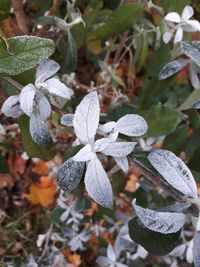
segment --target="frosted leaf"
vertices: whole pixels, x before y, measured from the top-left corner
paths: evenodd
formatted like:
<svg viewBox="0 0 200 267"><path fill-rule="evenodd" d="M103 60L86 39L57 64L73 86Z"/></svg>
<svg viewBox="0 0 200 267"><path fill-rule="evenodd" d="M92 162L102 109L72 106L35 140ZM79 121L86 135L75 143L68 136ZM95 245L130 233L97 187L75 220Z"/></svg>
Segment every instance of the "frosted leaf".
<svg viewBox="0 0 200 267"><path fill-rule="evenodd" d="M83 162L88 161L94 158L95 156L96 158L96 154L92 151L92 148L90 144L88 144L81 149L79 151L73 158L74 162L75 161Z"/></svg>
<svg viewBox="0 0 200 267"><path fill-rule="evenodd" d="M27 84L21 91L19 97L20 106L24 113L30 117L33 110L33 106L36 90L35 86L32 84Z"/></svg>
<svg viewBox="0 0 200 267"><path fill-rule="evenodd" d="M190 75L190 79L192 86L196 89L200 89L200 83L198 75L194 66L192 65L194 64L190 64L189 75Z"/></svg>
<svg viewBox="0 0 200 267"><path fill-rule="evenodd" d="M133 150L136 144L136 142L113 142L109 144L108 144L104 150L103 149L102 153L108 156L119 157L124 157L131 153Z"/></svg>
<svg viewBox="0 0 200 267"><path fill-rule="evenodd" d="M109 244L107 250L107 256L110 260L114 262L115 261L117 260L116 257L113 247L111 244Z"/></svg>
<svg viewBox="0 0 200 267"><path fill-rule="evenodd" d="M76 135L81 142L83 144L87 144L91 142L93 142L97 129L99 121L99 111L100 113L99 102L98 97L96 92L91 92L83 98L83 99L77 107L75 113L73 124Z"/></svg>
<svg viewBox="0 0 200 267"><path fill-rule="evenodd" d="M108 145L109 143L110 145L111 141L109 138L102 138L100 139L99 139L95 142L94 147L94 151L96 152L100 152L104 150Z"/></svg>
<svg viewBox="0 0 200 267"><path fill-rule="evenodd" d="M181 70L187 65L189 61L188 60L180 59L178 60L176 60L172 61L164 66L160 72L159 75L159 79L162 80L167 78L177 73Z"/></svg>
<svg viewBox="0 0 200 267"><path fill-rule="evenodd" d="M200 267L200 232L198 231L197 231L194 236L193 243L193 256L194 266L196 267Z"/></svg>
<svg viewBox="0 0 200 267"><path fill-rule="evenodd" d="M192 7L188 5L183 9L183 11L181 17L183 20L188 20L194 15L194 11Z"/></svg>
<svg viewBox="0 0 200 267"><path fill-rule="evenodd" d="M36 143L40 145L44 145L49 144L52 140L51 136L47 127L44 121L42 121L38 112L33 112L30 118L29 127L32 138Z"/></svg>
<svg viewBox="0 0 200 267"><path fill-rule="evenodd" d="M115 128L116 124L116 122L112 121L107 123L106 123L102 125L99 125L98 130L99 131L105 134L109 133Z"/></svg>
<svg viewBox="0 0 200 267"><path fill-rule="evenodd" d="M193 103L192 107L196 109L200 109L200 99L199 99Z"/></svg>
<svg viewBox="0 0 200 267"><path fill-rule="evenodd" d="M113 202L113 196L111 184L107 175L101 163L97 157L96 157L88 163L86 172L85 177L85 183L86 189L91 198L92 198L98 203L103 206L107 208L112 208Z"/></svg>
<svg viewBox="0 0 200 267"><path fill-rule="evenodd" d="M182 52L190 58L199 66L200 66L200 41L196 41L184 42L182 40L181 44L181 48Z"/></svg>
<svg viewBox="0 0 200 267"><path fill-rule="evenodd" d="M44 121L49 117L50 117L51 113L51 106L46 96L42 93L38 92L35 97L35 102L40 114L41 120Z"/></svg>
<svg viewBox="0 0 200 267"><path fill-rule="evenodd" d="M187 245L186 257L186 261L191 264L193 263L193 238L192 241L191 239Z"/></svg>
<svg viewBox="0 0 200 267"><path fill-rule="evenodd" d="M56 78L52 78L45 81L46 82L41 83L42 88L48 91L50 94L67 99L70 99L71 97L74 93L72 89L68 88L65 84L61 82L57 79Z"/></svg>
<svg viewBox="0 0 200 267"><path fill-rule="evenodd" d="M196 199L198 198L197 193L197 189L195 181L192 174L189 169L181 159L171 152L166 150L158 149L157 151L153 152L152 152L148 155L148 159L155 169L164 177L166 181L176 189L184 194Z"/></svg>
<svg viewBox="0 0 200 267"><path fill-rule="evenodd" d="M143 208L135 204L135 200L134 199L132 203L135 210L136 214L144 225L144 226L153 231L158 232L165 234L174 233L178 231L182 228L186 221L186 215L182 213L170 212L159 212L152 210Z"/></svg>
<svg viewBox="0 0 200 267"><path fill-rule="evenodd" d="M66 126L70 126L73 127L74 114L66 114L62 116L61 119L61 124Z"/></svg>
<svg viewBox="0 0 200 267"><path fill-rule="evenodd" d="M164 18L164 19L168 21L177 23L181 22L181 18L179 14L175 12L171 12L167 14Z"/></svg>
<svg viewBox="0 0 200 267"><path fill-rule="evenodd" d="M124 116L117 121L116 130L121 133L128 136L140 136L146 133L146 132L148 128L147 123L144 118L138 115L134 114L128 114Z"/></svg>
<svg viewBox="0 0 200 267"><path fill-rule="evenodd" d="M36 85L44 81L52 76L56 73L57 73L60 68L59 64L53 60L47 59L48 60L44 60L37 66L36 73L36 79L35 83Z"/></svg>
<svg viewBox="0 0 200 267"><path fill-rule="evenodd" d="M1 110L6 116L16 118L22 115L23 113L23 112L20 107L19 98L19 96L17 95L13 95L15 96L10 96L3 104Z"/></svg>
<svg viewBox="0 0 200 267"><path fill-rule="evenodd" d="M117 165L122 169L125 174L127 174L129 169L129 165L127 157L114 157L114 159Z"/></svg>
<svg viewBox="0 0 200 267"><path fill-rule="evenodd" d="M60 109L62 109L64 106L66 104L67 100L66 98L60 97L53 95L48 94L48 98L51 104L59 108Z"/></svg>
<svg viewBox="0 0 200 267"><path fill-rule="evenodd" d="M183 29L180 27L176 32L175 34L174 41L175 44L181 42L181 41L183 38Z"/></svg>
<svg viewBox="0 0 200 267"><path fill-rule="evenodd" d="M57 177L57 181L59 185L62 190L70 192L74 190L78 185L79 184L84 173L85 165L85 163L83 162L79 162L75 161L71 158L70 158L61 165L58 170Z"/></svg>
<svg viewBox="0 0 200 267"><path fill-rule="evenodd" d="M196 231L200 231L200 215L196 223Z"/></svg>

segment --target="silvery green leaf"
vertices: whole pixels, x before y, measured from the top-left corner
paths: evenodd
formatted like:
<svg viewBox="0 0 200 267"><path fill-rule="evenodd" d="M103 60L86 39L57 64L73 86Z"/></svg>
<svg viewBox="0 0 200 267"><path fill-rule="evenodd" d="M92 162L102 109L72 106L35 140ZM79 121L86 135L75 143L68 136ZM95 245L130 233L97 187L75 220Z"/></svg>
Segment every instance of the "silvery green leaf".
<svg viewBox="0 0 200 267"><path fill-rule="evenodd" d="M182 228L186 221L186 215L182 213L170 212L159 212L152 210L143 208L135 204L135 199L132 203L135 210L136 214L144 225L144 226L153 231L158 232L165 234L173 233L177 232Z"/></svg>
<svg viewBox="0 0 200 267"><path fill-rule="evenodd" d="M124 157L131 153L134 148L136 144L136 142L113 142L109 144L108 144L104 150L102 150L102 153L108 156L119 157Z"/></svg>
<svg viewBox="0 0 200 267"><path fill-rule="evenodd" d="M171 152L166 150L159 149L156 151L152 152L148 155L148 159L152 165L164 178L167 182L180 192L186 195L196 199L198 198L197 193L197 189L195 181L192 174L189 169L181 159Z"/></svg>
<svg viewBox="0 0 200 267"><path fill-rule="evenodd" d="M107 250L107 256L110 260L114 262L115 260L116 262L116 257L115 252L112 245L110 244L109 243Z"/></svg>
<svg viewBox="0 0 200 267"><path fill-rule="evenodd" d="M78 185L80 182L84 172L85 167L85 163L83 162L79 162L75 161L71 158L70 158L61 165L58 170L57 177L57 181L59 185L62 190L70 192L74 190Z"/></svg>
<svg viewBox="0 0 200 267"><path fill-rule="evenodd" d="M97 156L96 155L92 150L92 148L90 144L85 145L81 150L80 148L79 152L73 157L74 162L75 161L83 162L88 161L93 159Z"/></svg>
<svg viewBox="0 0 200 267"><path fill-rule="evenodd" d="M199 99L193 103L192 107L196 109L200 109L200 99Z"/></svg>
<svg viewBox="0 0 200 267"><path fill-rule="evenodd" d="M116 124L116 122L112 121L107 123L106 123L102 125L99 125L98 130L99 131L105 134L109 133L115 128Z"/></svg>
<svg viewBox="0 0 200 267"><path fill-rule="evenodd" d="M62 116L61 119L61 124L66 126L70 126L73 127L74 114L66 114Z"/></svg>
<svg viewBox="0 0 200 267"><path fill-rule="evenodd" d="M184 59L177 59L179 60L175 60L170 62L163 67L159 74L159 79L162 80L172 76L173 75L177 73L181 70L187 65L189 61Z"/></svg>
<svg viewBox="0 0 200 267"><path fill-rule="evenodd" d="M16 118L22 115L23 113L23 112L20 107L19 98L19 96L17 95L12 95L14 96L10 96L3 104L1 110L6 116Z"/></svg>
<svg viewBox="0 0 200 267"><path fill-rule="evenodd" d="M129 165L127 157L114 157L114 159L117 165L122 169L125 174L127 174L129 169Z"/></svg>
<svg viewBox="0 0 200 267"><path fill-rule="evenodd" d="M34 99L35 97L36 89L34 85L32 84L27 84L21 91L19 97L20 107L23 111L24 113L30 117L33 110Z"/></svg>
<svg viewBox="0 0 200 267"><path fill-rule="evenodd" d="M198 231L197 231L194 236L193 243L193 256L194 266L196 267L200 267L200 232Z"/></svg>
<svg viewBox="0 0 200 267"><path fill-rule="evenodd" d="M111 184L107 175L101 163L97 157L88 162L86 173L85 176L85 181L86 189L91 198L92 198L98 203L103 206L107 208L112 208L113 202L113 194Z"/></svg>
<svg viewBox="0 0 200 267"><path fill-rule="evenodd" d="M140 136L146 133L146 132L148 128L146 120L142 117L136 114L127 114L118 120L115 129L119 132L125 135L130 136Z"/></svg>
<svg viewBox="0 0 200 267"><path fill-rule="evenodd" d="M95 141L94 147L94 151L96 152L100 152L104 150L108 145L109 143L110 145L111 141L109 138L100 138L102 139L97 139L99 140Z"/></svg>
<svg viewBox="0 0 200 267"><path fill-rule="evenodd" d="M99 102L98 97L96 92L91 92L83 98L83 99L77 107L75 113L74 119L73 122L74 128L76 135L81 142L83 144L87 144L91 142L93 142L98 126L99 122L99 111L100 113Z"/></svg>
<svg viewBox="0 0 200 267"><path fill-rule="evenodd" d="M191 264L193 263L193 240L194 239L190 240L187 244L186 259L187 262Z"/></svg>
<svg viewBox="0 0 200 267"><path fill-rule="evenodd" d="M45 80L49 78L59 71L60 67L58 63L53 60L47 59L48 60L44 60L37 66L36 73L36 80L35 82L36 86L40 83L45 81Z"/></svg>
<svg viewBox="0 0 200 267"><path fill-rule="evenodd" d="M182 40L181 44L181 48L182 52L195 62L199 67L200 65L200 41L191 41L185 42L185 41L183 42Z"/></svg>
<svg viewBox="0 0 200 267"><path fill-rule="evenodd" d="M30 133L32 138L37 144L41 145L45 145L50 143L51 141L52 143L52 139L48 129L44 121L41 120L40 114L36 111L35 111L31 114L29 124Z"/></svg>
<svg viewBox="0 0 200 267"><path fill-rule="evenodd" d="M50 118L51 112L51 106L48 99L47 98L43 93L39 92L38 92L35 97L35 103L39 111L40 115L42 121L45 121L49 116Z"/></svg>
<svg viewBox="0 0 200 267"><path fill-rule="evenodd" d="M69 88L63 83L58 80L59 79L53 78L51 78L41 83L42 88L46 90L50 94L55 96L60 97L67 99L70 99L73 94L74 94L73 90Z"/></svg>
<svg viewBox="0 0 200 267"><path fill-rule="evenodd" d="M48 94L48 98L51 104L59 108L60 109L62 109L66 103L67 101L67 99L62 97L57 96Z"/></svg>
<svg viewBox="0 0 200 267"><path fill-rule="evenodd" d="M196 89L200 89L200 83L198 75L193 65L194 64L190 64L189 75L190 75L190 79L192 86Z"/></svg>

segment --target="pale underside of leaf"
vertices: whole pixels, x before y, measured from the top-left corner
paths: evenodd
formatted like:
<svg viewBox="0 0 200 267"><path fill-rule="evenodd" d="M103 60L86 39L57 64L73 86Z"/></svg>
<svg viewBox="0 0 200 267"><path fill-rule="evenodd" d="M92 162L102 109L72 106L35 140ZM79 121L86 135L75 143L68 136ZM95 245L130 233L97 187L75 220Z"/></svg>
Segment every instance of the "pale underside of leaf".
<svg viewBox="0 0 200 267"><path fill-rule="evenodd" d="M158 149L158 150L149 154L148 159L154 168L163 176L166 181L176 189L187 196L189 196L195 199L197 199L198 198L197 193L197 189L195 181L192 174L189 169L181 159L171 152L166 150Z"/></svg>
<svg viewBox="0 0 200 267"><path fill-rule="evenodd" d="M13 95L15 96L10 96L3 104L1 110L6 116L16 118L22 115L23 113L23 112L20 107L19 98L19 96L17 95Z"/></svg>
<svg viewBox="0 0 200 267"><path fill-rule="evenodd" d="M182 40L181 44L181 48L182 52L190 58L199 66L200 66L200 41L196 41L184 42Z"/></svg>
<svg viewBox="0 0 200 267"><path fill-rule="evenodd" d="M51 106L48 99L47 98L42 92L38 92L35 97L35 103L37 107L39 110L40 116L42 121L45 121L49 116L50 118L51 112Z"/></svg>
<svg viewBox="0 0 200 267"><path fill-rule="evenodd" d="M103 206L107 208L112 208L113 202L113 196L111 184L107 175L101 163L97 157L96 157L88 163L86 172L85 177L85 181L86 189L91 198L92 198L98 203Z"/></svg>
<svg viewBox="0 0 200 267"><path fill-rule="evenodd" d="M113 142L109 144L108 144L104 150L102 150L102 153L108 156L119 157L124 157L131 153L133 150L136 144L136 142Z"/></svg>
<svg viewBox="0 0 200 267"><path fill-rule="evenodd" d="M125 135L130 136L140 136L145 134L148 128L146 120L142 117L136 114L128 114L124 116L117 121L115 129L119 132Z"/></svg>
<svg viewBox="0 0 200 267"><path fill-rule="evenodd" d="M193 258L195 267L200 267L200 233L198 230L195 234L193 242Z"/></svg>
<svg viewBox="0 0 200 267"><path fill-rule="evenodd" d="M122 170L125 174L127 174L129 169L129 165L127 157L114 157L114 159L116 163Z"/></svg>
<svg viewBox="0 0 200 267"><path fill-rule="evenodd" d="M47 59L48 60L44 60L37 66L36 73L36 81L35 83L37 84L42 82L54 75L56 73L57 73L60 68L59 64L53 60Z"/></svg>
<svg viewBox="0 0 200 267"><path fill-rule="evenodd" d="M83 144L87 144L93 142L98 126L99 122L99 111L100 113L99 102L98 97L96 92L91 92L83 98L83 99L76 109L74 118L73 122L74 128L76 135L81 142Z"/></svg>
<svg viewBox="0 0 200 267"><path fill-rule="evenodd" d="M188 60L180 59L178 60L176 60L172 61L164 66L160 72L159 77L160 80L162 80L172 76L173 75L177 73L181 70L187 65L189 61Z"/></svg>
<svg viewBox="0 0 200 267"><path fill-rule="evenodd" d="M152 210L143 208L135 204L135 201L132 202L133 206L135 210L136 214L144 225L144 226L153 231L158 232L165 234L173 233L177 232L182 228L186 221L186 215L182 213L168 212L159 212Z"/></svg>
<svg viewBox="0 0 200 267"><path fill-rule="evenodd" d="M21 91L19 97L20 107L23 111L24 113L30 117L33 110L34 99L35 97L36 89L34 85L32 84L27 84Z"/></svg>
<svg viewBox="0 0 200 267"><path fill-rule="evenodd" d="M85 163L84 162L80 162L74 161L71 157L70 159L66 161L59 167L57 175L57 179L58 183L62 190L70 192L74 190L79 184L83 175L85 167Z"/></svg>
<svg viewBox="0 0 200 267"><path fill-rule="evenodd" d="M82 149L79 150L79 151L73 158L74 161L83 162L91 160L95 158L96 156L96 155L92 150L92 148L90 144L85 145Z"/></svg>

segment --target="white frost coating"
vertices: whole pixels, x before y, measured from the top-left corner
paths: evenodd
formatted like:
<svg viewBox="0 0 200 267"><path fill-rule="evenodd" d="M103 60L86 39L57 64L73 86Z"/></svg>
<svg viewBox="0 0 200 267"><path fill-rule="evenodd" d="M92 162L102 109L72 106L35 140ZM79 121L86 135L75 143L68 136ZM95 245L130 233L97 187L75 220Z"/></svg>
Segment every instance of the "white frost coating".
<svg viewBox="0 0 200 267"><path fill-rule="evenodd" d="M12 95L14 96L10 96L3 104L1 110L6 116L16 118L22 115L23 113L23 112L20 107L19 100L19 96L17 95Z"/></svg>
<svg viewBox="0 0 200 267"><path fill-rule="evenodd" d="M66 126L70 126L73 127L74 114L66 114L62 116L61 119L61 124Z"/></svg>
<svg viewBox="0 0 200 267"><path fill-rule="evenodd" d="M73 94L73 90L69 88L63 83L58 80L59 79L53 78L51 78L40 84L41 85L43 89L47 90L50 94L60 97L68 99L70 99Z"/></svg>
<svg viewBox="0 0 200 267"><path fill-rule="evenodd" d="M164 177L166 181L176 189L186 195L191 197L195 199L198 199L197 189L195 181L192 174L189 169L181 159L171 152L166 150L158 149L157 151L153 152L152 152L148 155L148 159L155 169Z"/></svg>
<svg viewBox="0 0 200 267"><path fill-rule="evenodd" d="M102 125L99 125L98 130L99 131L105 134L110 133L116 126L116 122L112 121L107 123L106 123Z"/></svg>
<svg viewBox="0 0 200 267"><path fill-rule="evenodd" d="M190 58L199 66L200 66L200 41L196 41L184 42L182 40L181 44L181 48L182 52Z"/></svg>
<svg viewBox="0 0 200 267"><path fill-rule="evenodd" d="M102 153L108 156L119 157L124 157L131 153L134 148L136 144L136 142L113 142L109 144L108 144L104 150L103 149Z"/></svg>
<svg viewBox="0 0 200 267"><path fill-rule="evenodd" d="M194 266L196 267L200 267L200 232L198 231L197 231L194 236L193 243L193 256Z"/></svg>
<svg viewBox="0 0 200 267"><path fill-rule="evenodd" d="M128 114L124 116L117 121L116 130L121 133L128 136L140 136L146 133L146 132L148 128L147 123L144 118L138 115L134 114Z"/></svg>
<svg viewBox="0 0 200 267"><path fill-rule="evenodd" d="M35 83L38 84L44 81L52 76L59 71L60 67L58 63L53 60L47 59L49 60L44 60L37 66L36 73L36 79Z"/></svg>
<svg viewBox="0 0 200 267"><path fill-rule="evenodd" d="M199 99L193 103L193 108L198 109L200 109L200 99Z"/></svg>
<svg viewBox="0 0 200 267"><path fill-rule="evenodd" d="M125 174L127 174L129 169L129 166L127 157L114 157L114 159L116 163L122 170Z"/></svg>
<svg viewBox="0 0 200 267"><path fill-rule="evenodd" d="M91 160L88 164L85 176L85 183L86 189L91 198L92 198L98 203L103 206L107 208L112 208L113 202L113 196L111 184L107 175L101 163L97 157L95 159Z"/></svg>
<svg viewBox="0 0 200 267"><path fill-rule="evenodd" d="M158 232L165 234L174 233L178 231L182 228L186 221L186 215L182 213L170 212L159 212L152 210L143 208L135 204L135 200L134 199L132 203L135 210L136 214L144 225L144 226L153 231Z"/></svg>
<svg viewBox="0 0 200 267"><path fill-rule="evenodd" d="M111 142L112 141L108 138L102 138L100 139L99 139L95 142L94 147L94 151L96 152L100 152L104 150Z"/></svg>
<svg viewBox="0 0 200 267"><path fill-rule="evenodd" d="M37 93L35 97L35 102L38 107L40 114L41 120L44 121L49 117L50 117L51 113L51 106L46 96L42 93Z"/></svg>
<svg viewBox="0 0 200 267"><path fill-rule="evenodd" d="M96 133L98 127L99 121L99 112L100 114L99 102L98 97L96 92L91 92L83 98L83 99L77 107L76 109L74 118L73 122L74 128L76 135L81 142L82 144L86 144L91 143L94 141L94 137Z"/></svg>
<svg viewBox="0 0 200 267"><path fill-rule="evenodd" d="M31 114L33 110L33 106L34 98L36 93L36 89L34 85L32 84L28 84L22 89L19 96L20 106L23 111L26 115L31 116Z"/></svg>
<svg viewBox="0 0 200 267"><path fill-rule="evenodd" d="M160 72L159 75L159 79L162 80L167 78L175 74L181 70L188 64L189 60L179 59L180 60L176 60L172 61L164 66Z"/></svg>
<svg viewBox="0 0 200 267"><path fill-rule="evenodd" d="M88 144L81 149L79 151L73 158L74 161L83 162L91 160L96 157L96 155L92 150L92 148L90 144Z"/></svg>

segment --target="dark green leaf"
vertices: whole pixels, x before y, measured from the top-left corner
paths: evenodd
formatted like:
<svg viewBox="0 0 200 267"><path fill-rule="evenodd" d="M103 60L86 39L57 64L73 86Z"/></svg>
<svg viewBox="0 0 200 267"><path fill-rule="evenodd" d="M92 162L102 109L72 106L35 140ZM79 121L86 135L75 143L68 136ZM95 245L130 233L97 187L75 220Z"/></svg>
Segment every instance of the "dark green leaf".
<svg viewBox="0 0 200 267"><path fill-rule="evenodd" d="M163 7L167 14L167 12L174 12L176 12L174 11L181 13L186 5L189 5L191 1L189 0L161 0L160 3L162 7Z"/></svg>
<svg viewBox="0 0 200 267"><path fill-rule="evenodd" d="M0 40L0 74L7 75L16 75L21 73L32 68L38 64L42 60L46 59L53 54L54 50L54 44L52 40L31 36L19 36L13 37L8 39L9 47L12 54L9 54L5 45L4 41Z"/></svg>
<svg viewBox="0 0 200 267"><path fill-rule="evenodd" d="M154 137L163 135L167 135L171 133L175 130L177 126L180 122L182 117L181 113L172 109L168 107L159 105L160 106L153 106L150 108L146 110L140 111L139 114L145 118L147 122L148 126L148 130L146 136L150 137Z"/></svg>
<svg viewBox="0 0 200 267"><path fill-rule="evenodd" d="M70 31L68 31L67 42L67 51L66 60L67 72L69 73L74 71L77 65L77 48L76 43Z"/></svg>
<svg viewBox="0 0 200 267"><path fill-rule="evenodd" d="M41 158L41 159L46 161L51 159L55 156L56 152L55 145L52 141L50 144L44 146L36 144L32 139L29 130L29 119L28 117L24 115L19 118L18 121L21 132L23 145L25 150L27 153L29 157L36 157Z"/></svg>
<svg viewBox="0 0 200 267"><path fill-rule="evenodd" d="M131 238L137 243L141 245L148 251L153 254L160 255L166 255L170 253L177 245L179 240L180 235L180 231L175 233L169 234L163 234L156 232L150 230L144 227L142 223L140 221L138 217L135 217L130 220L129 221L129 233Z"/></svg>
<svg viewBox="0 0 200 267"><path fill-rule="evenodd" d="M68 160L69 159L75 155L82 147L83 149L83 145L77 145L79 146L74 146L73 148L73 146L68 148L64 155L64 161Z"/></svg>
<svg viewBox="0 0 200 267"><path fill-rule="evenodd" d="M115 11L113 13L110 18L106 21L104 25L100 26L97 30L93 32L89 35L89 39L90 41L101 40L106 40L111 37L114 36L118 35L123 32L126 31L132 27L141 13L144 6L140 4L136 4L128 3L129 4L125 4L120 7Z"/></svg>
<svg viewBox="0 0 200 267"><path fill-rule="evenodd" d="M10 0L0 0L0 21L5 19L9 16L10 12Z"/></svg>

